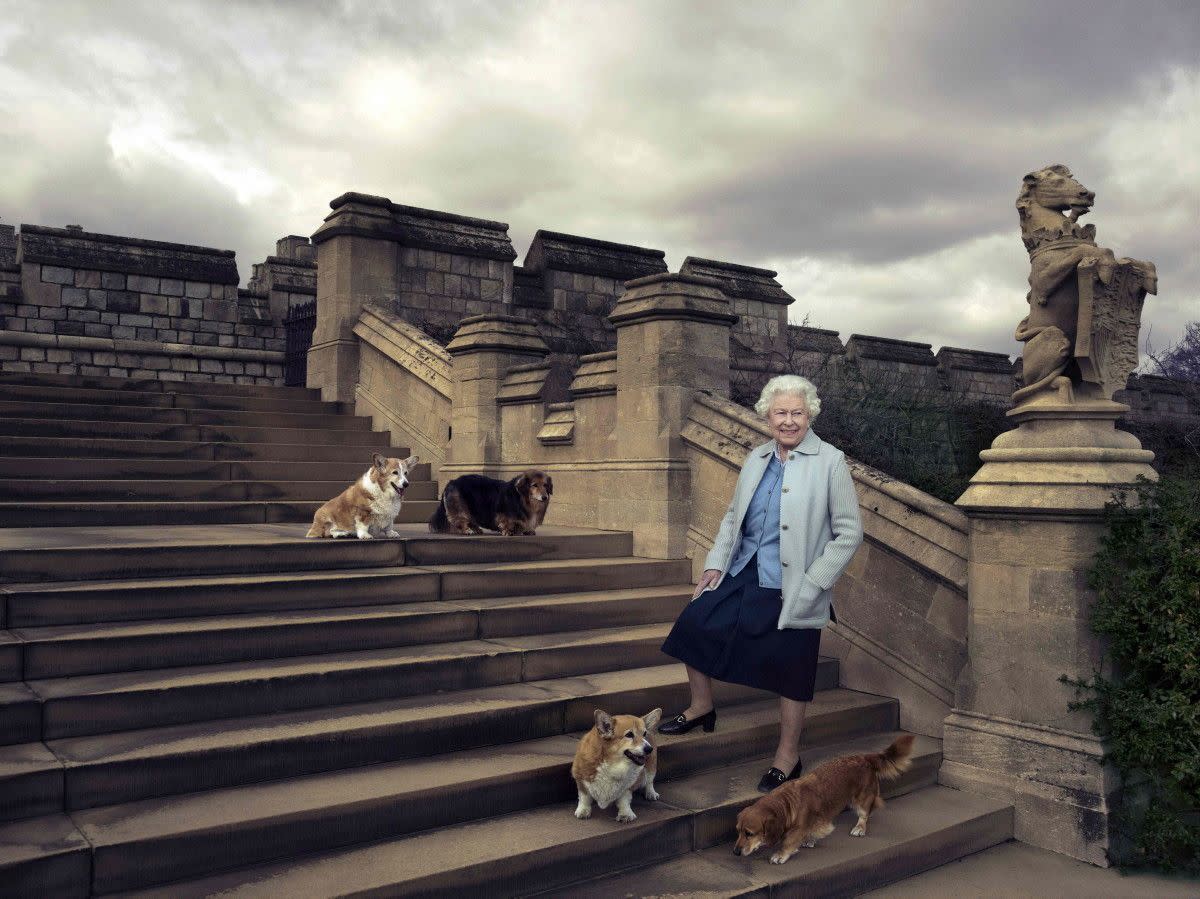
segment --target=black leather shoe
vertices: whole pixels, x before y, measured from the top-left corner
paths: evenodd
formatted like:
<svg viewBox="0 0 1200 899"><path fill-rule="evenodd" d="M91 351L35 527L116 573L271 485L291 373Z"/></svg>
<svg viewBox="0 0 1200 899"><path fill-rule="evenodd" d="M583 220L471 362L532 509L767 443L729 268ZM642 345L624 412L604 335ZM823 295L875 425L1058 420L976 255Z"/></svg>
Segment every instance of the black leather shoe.
<svg viewBox="0 0 1200 899"><path fill-rule="evenodd" d="M796 779L802 773L802 761L798 760L791 773L786 775L779 769L773 766L768 769L761 779L757 787L759 792L768 793L790 780Z"/></svg>
<svg viewBox="0 0 1200 899"><path fill-rule="evenodd" d="M682 713L667 721L660 723L657 729L660 734L670 735L685 734L698 726L702 727L704 732L710 733L715 729L716 713L715 708L691 721Z"/></svg>

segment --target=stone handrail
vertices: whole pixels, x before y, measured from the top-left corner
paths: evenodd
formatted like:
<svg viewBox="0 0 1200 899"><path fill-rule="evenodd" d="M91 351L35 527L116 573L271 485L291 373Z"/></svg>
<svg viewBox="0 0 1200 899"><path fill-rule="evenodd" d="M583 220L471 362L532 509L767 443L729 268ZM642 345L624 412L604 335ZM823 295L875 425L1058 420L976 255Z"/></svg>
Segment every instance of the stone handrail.
<svg viewBox="0 0 1200 899"><path fill-rule="evenodd" d="M383 306L368 304L363 310L352 331L360 343L360 370L355 392L357 414L371 416L376 429L391 430L395 440L408 445L413 452L432 464L435 473L445 459L450 414L451 360L449 353L434 340Z"/></svg>

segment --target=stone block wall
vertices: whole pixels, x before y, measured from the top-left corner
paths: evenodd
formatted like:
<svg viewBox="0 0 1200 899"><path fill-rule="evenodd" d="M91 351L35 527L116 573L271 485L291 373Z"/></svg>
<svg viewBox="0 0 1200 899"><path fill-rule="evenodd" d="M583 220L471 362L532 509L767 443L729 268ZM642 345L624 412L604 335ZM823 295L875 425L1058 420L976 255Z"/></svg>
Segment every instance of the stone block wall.
<svg viewBox="0 0 1200 899"><path fill-rule="evenodd" d="M544 337L552 351L576 356L611 350L615 346L616 334L607 317L624 291L625 281L668 271L662 251L539 229L534 236L520 271L521 291L514 292L512 313L547 325Z"/></svg>
<svg viewBox="0 0 1200 899"><path fill-rule="evenodd" d="M1007 406L1016 387L1011 359L1006 354L948 347L942 347L936 355L937 370L943 386L957 396L976 401L987 402L1002 406Z"/></svg>
<svg viewBox="0 0 1200 899"><path fill-rule="evenodd" d="M317 268L315 258L315 249L307 237L291 235L281 238L277 241L275 254L267 257L264 262L254 264L246 289L240 292L243 307L253 308L260 319L282 322L293 305L313 300L317 293Z"/></svg>
<svg viewBox="0 0 1200 899"><path fill-rule="evenodd" d="M783 350L786 344L788 308L795 299L783 289L776 279L777 273L771 270L688 256L680 268L680 273L713 278L720 282L724 293L730 298L732 312L739 318L730 335L734 341L760 354L777 353Z"/></svg>
<svg viewBox="0 0 1200 899"><path fill-rule="evenodd" d="M234 252L87 232L77 226L62 229L23 225L16 241L15 262L19 271L19 296L1 306L0 362L5 370L168 380L213 381L266 384L282 383L283 328L244 313L239 300Z"/></svg>

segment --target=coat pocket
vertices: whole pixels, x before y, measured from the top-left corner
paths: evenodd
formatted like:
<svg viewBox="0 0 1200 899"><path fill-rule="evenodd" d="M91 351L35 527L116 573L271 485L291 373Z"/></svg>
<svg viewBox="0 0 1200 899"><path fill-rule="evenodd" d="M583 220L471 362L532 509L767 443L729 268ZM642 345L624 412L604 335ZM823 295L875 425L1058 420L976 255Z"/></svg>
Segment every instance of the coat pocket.
<svg viewBox="0 0 1200 899"><path fill-rule="evenodd" d="M779 620L780 626L806 628L813 627L812 619L820 617L820 600L824 590L805 574L802 583L798 591L787 598L783 605L783 612Z"/></svg>

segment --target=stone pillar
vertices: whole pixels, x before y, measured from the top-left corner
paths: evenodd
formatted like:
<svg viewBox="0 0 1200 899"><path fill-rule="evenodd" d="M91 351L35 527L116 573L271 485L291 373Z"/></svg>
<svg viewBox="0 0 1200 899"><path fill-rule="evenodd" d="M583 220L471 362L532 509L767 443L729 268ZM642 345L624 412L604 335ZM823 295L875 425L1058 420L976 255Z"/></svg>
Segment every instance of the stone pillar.
<svg viewBox="0 0 1200 899"><path fill-rule="evenodd" d="M726 397L729 383L729 332L736 319L718 281L703 277L666 273L630 280L609 319L617 329L617 458L613 462L612 476L620 481L620 487L598 498L601 527L633 531L635 555L656 558L682 558L686 556L691 481L681 433L692 399L699 390Z"/></svg>
<svg viewBox="0 0 1200 899"><path fill-rule="evenodd" d="M1110 798L1119 787L1112 769L1102 765L1103 746L1091 730L1089 714L1068 710L1076 691L1059 677L1089 678L1102 664L1103 646L1091 631L1087 617L1094 595L1085 582L1103 531L1102 508L1111 495L1143 475L1153 478L1152 453L1142 449L1136 438L1115 428L1115 420L1128 409L1085 384L1074 387L1062 377L1055 392L1045 392L1009 411L1018 428L1001 435L981 456L985 463L958 502L970 519L968 583L968 658L956 690L956 708L945 721L941 783L1010 800L1014 804L1017 839L1100 865L1107 865Z"/></svg>
<svg viewBox="0 0 1200 899"><path fill-rule="evenodd" d="M398 291L397 242L390 201L386 198L348 192L330 202L332 212L312 237L317 257L317 318L307 364L307 386L321 389L323 400L354 403L359 363L359 348L353 329L366 302L395 299Z"/></svg>
<svg viewBox="0 0 1200 899"><path fill-rule="evenodd" d="M451 418L451 436L446 463L441 468L447 479L463 473L490 473L503 462L500 410L496 397L510 367L543 360L549 351L535 324L523 319L501 314L485 314L464 319L446 349L452 357Z"/></svg>

